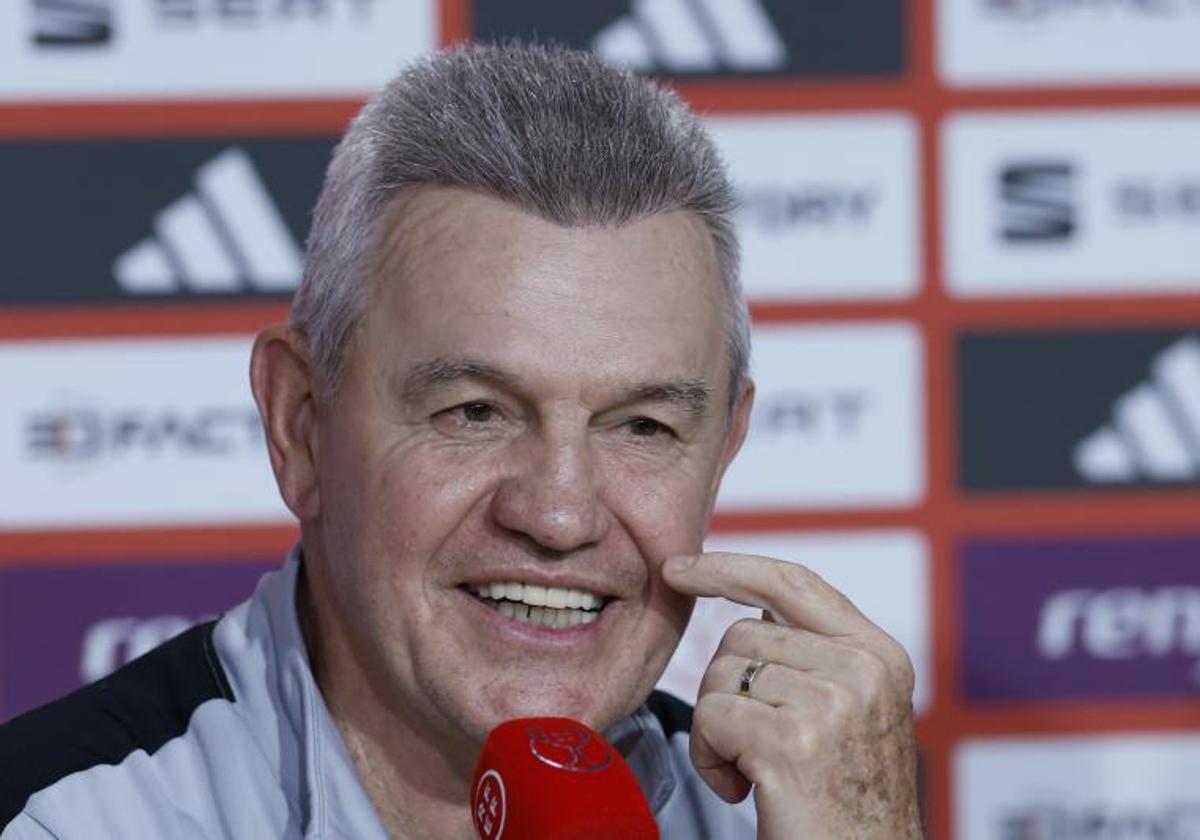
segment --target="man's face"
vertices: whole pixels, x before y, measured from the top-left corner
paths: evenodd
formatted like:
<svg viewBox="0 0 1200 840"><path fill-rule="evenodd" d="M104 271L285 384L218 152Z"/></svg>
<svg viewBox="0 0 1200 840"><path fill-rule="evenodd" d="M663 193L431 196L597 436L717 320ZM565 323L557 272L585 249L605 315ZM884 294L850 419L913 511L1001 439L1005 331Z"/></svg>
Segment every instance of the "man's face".
<svg viewBox="0 0 1200 840"><path fill-rule="evenodd" d="M658 569L667 556L699 551L721 474L740 438L740 411L729 433L726 343L713 245L701 222L687 213L666 213L614 229L561 228L498 200L451 188L426 188L402 198L404 213L382 247L369 311L353 341L338 392L318 408L316 459L319 513L305 524L305 544L321 633L341 636L370 692L419 730L475 743L504 718L544 714L568 715L602 728L633 709L653 687L687 623L692 601L665 588Z"/></svg>

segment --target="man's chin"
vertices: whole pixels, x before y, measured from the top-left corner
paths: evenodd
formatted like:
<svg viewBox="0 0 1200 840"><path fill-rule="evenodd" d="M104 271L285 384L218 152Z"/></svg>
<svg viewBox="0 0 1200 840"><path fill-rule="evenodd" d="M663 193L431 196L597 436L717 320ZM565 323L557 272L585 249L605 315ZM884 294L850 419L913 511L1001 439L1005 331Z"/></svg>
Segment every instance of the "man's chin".
<svg viewBox="0 0 1200 840"><path fill-rule="evenodd" d="M497 693L491 697L487 726L488 731L507 720L532 717L564 717L578 720L594 728L601 729L610 725L625 712L619 704L597 697L595 693L572 687L544 687L540 690L522 690L518 692Z"/></svg>

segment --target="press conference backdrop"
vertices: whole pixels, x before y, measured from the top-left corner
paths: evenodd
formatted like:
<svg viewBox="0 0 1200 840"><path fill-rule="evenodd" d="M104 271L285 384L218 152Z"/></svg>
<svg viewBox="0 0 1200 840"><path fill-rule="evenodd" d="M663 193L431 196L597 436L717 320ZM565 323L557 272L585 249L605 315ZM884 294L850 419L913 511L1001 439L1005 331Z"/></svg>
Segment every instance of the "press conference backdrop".
<svg viewBox="0 0 1200 840"><path fill-rule="evenodd" d="M759 395L749 439L722 492L711 545L785 557L815 567L907 647L915 663L925 809L932 837L974 840L1200 839L1200 48L1200 3L1188 0L711 0L11 0L0 5L0 712L4 719L106 672L177 631L240 600L296 536L273 487L245 375L254 329L283 315L300 273L301 246L329 150L365 95L411 57L462 38L544 37L575 45L673 83L705 117L737 181ZM724 625L741 611L706 602L663 684L688 699Z"/></svg>

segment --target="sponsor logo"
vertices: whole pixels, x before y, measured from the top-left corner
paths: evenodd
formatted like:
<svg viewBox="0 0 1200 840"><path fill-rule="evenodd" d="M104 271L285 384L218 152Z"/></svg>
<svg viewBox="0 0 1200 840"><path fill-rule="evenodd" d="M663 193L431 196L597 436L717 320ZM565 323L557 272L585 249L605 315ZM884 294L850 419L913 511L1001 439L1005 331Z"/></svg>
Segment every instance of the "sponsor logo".
<svg viewBox="0 0 1200 840"><path fill-rule="evenodd" d="M747 222L775 234L800 228L828 226L843 224L860 225L868 222L879 201L879 191L871 184L843 186L839 184L802 184L792 187L764 187L742 192L738 210Z"/></svg>
<svg viewBox="0 0 1200 840"><path fill-rule="evenodd" d="M1169 801L1146 806L1133 805L1122 807L1100 802L1072 807L1053 804L1037 805L1017 809L1000 817L1000 829L997 836L1005 840L1200 840L1200 801Z"/></svg>
<svg viewBox="0 0 1200 840"><path fill-rule="evenodd" d="M297 286L302 273L301 248L334 138L246 139L232 143L204 140L173 140L0 144L0 176L14 188L0 197L0 224L12 233L7 254L12 276L0 289L0 303L27 304L220 298L285 297ZM31 204L20 197L35 193L44 199ZM69 249L60 245L64 235L71 240Z"/></svg>
<svg viewBox="0 0 1200 840"><path fill-rule="evenodd" d="M560 723L532 726L525 729L531 755L543 763L553 768L574 772L592 773L604 770L611 766L614 753L613 748L605 742L594 738L592 733L573 720Z"/></svg>
<svg viewBox="0 0 1200 840"><path fill-rule="evenodd" d="M826 435L837 437L852 437L862 433L864 420L868 407L869 396L865 391L848 389L821 393L798 391L774 392L756 408L751 425L753 432L759 436Z"/></svg>
<svg viewBox="0 0 1200 840"><path fill-rule="evenodd" d="M752 0L645 0L634 5L632 12L605 27L592 40L592 50L605 59L643 71L692 72L714 71L723 68L756 71L778 70L787 63L787 48L759 2Z"/></svg>
<svg viewBox="0 0 1200 840"><path fill-rule="evenodd" d="M1170 221L1194 222L1200 220L1200 174L1176 179L1161 178L1129 179L1116 182L1111 190L1113 214L1123 223L1131 225Z"/></svg>
<svg viewBox="0 0 1200 840"><path fill-rule="evenodd" d="M482 40L537 36L592 50L607 60L639 71L677 75L896 76L904 69L904 4L898 0L876 0L865 19L861 9L842 8L842 4L799 4L778 0L595 0L584 5L566 5L548 0L477 0L472 5L472 34ZM808 33L821 32L820 45L836 45L836 49L818 48Z"/></svg>
<svg viewBox="0 0 1200 840"><path fill-rule="evenodd" d="M917 132L908 115L885 113L844 117L782 116L709 118L707 124L728 165L739 200L737 219L743 256L742 278L748 297L768 299L894 299L912 296L919 286ZM795 175L778 164L782 160L802 161Z"/></svg>
<svg viewBox="0 0 1200 840"><path fill-rule="evenodd" d="M365 25L372 21L381 3L377 0L304 0L300 2L280 2L276 0L223 0L216 2L209 0L152 0L149 10L152 17L162 25L230 25L245 26L292 25L302 22L355 22Z"/></svg>
<svg viewBox="0 0 1200 840"><path fill-rule="evenodd" d="M1200 739L1194 731L1148 734L975 739L959 744L953 758L955 817L954 836L1006 840L1200 840L1200 799L1193 784L1200 767L1197 757Z"/></svg>
<svg viewBox="0 0 1200 840"><path fill-rule="evenodd" d="M932 699L932 666L930 650L930 608L928 548L923 536L915 531L881 530L857 532L750 534L719 533L710 536L705 545L705 550L739 552L800 561L849 597L867 615L905 648L915 668L916 684L913 701L918 715L928 708ZM700 599L684 636L658 686L690 703L695 701L700 680L728 626L742 618L759 618L760 611L719 599Z"/></svg>
<svg viewBox="0 0 1200 840"><path fill-rule="evenodd" d="M1081 654L1094 659L1125 660L1145 656L1155 657L1182 656L1200 658L1200 587L1164 587L1145 589L1129 586L1102 590L1072 589L1056 592L1043 603L1039 616L1037 634L1037 651L1044 660L1058 660Z"/></svg>
<svg viewBox="0 0 1200 840"><path fill-rule="evenodd" d="M131 453L157 454L168 450L178 453L218 456L263 449L262 427L256 409L243 405L205 406L190 410L154 410L139 408L103 411L92 408L79 408L32 413L26 417L27 451L30 459L78 463Z"/></svg>
<svg viewBox="0 0 1200 840"><path fill-rule="evenodd" d="M1017 490L1097 488L1194 488L1200 484L1200 330L1154 330L982 333L964 334L958 342L959 438L960 484L970 493Z"/></svg>
<svg viewBox="0 0 1200 840"><path fill-rule="evenodd" d="M300 252L244 149L230 149L200 168L196 181L197 192L184 195L157 214L154 224L159 236L146 239L116 259L112 271L120 288L132 294L172 292L184 285L192 291L238 292L244 285L266 291L291 291L297 286L301 271Z"/></svg>
<svg viewBox="0 0 1200 840"><path fill-rule="evenodd" d="M947 120L944 129L944 237L947 244L947 282L954 293L963 297L1114 293L1195 292L1200 290L1200 277L1190 257L1192 244L1200 232L1200 168L1190 150L1200 143L1200 110L1133 112L1082 112L1018 118L992 114L958 115Z"/></svg>
<svg viewBox="0 0 1200 840"><path fill-rule="evenodd" d="M1112 421L1086 437L1074 450L1074 466L1085 479L1098 483L1128 483L1142 478L1154 481L1194 481L1200 478L1200 338L1193 334L1174 343L1154 358L1151 378L1121 396L1115 404Z"/></svg>
<svg viewBox="0 0 1200 840"><path fill-rule="evenodd" d="M128 616L105 618L94 623L84 631L80 660L80 679L82 684L90 683L105 676L182 632L197 622L178 615L159 615L146 618Z"/></svg>
<svg viewBox="0 0 1200 840"><path fill-rule="evenodd" d="M718 502L719 510L791 507L816 509L901 507L918 504L924 492L922 385L922 346L916 329L907 323L883 322L839 325L759 326L756 330L754 367L757 395L748 439L724 478Z"/></svg>
<svg viewBox="0 0 1200 840"><path fill-rule="evenodd" d="M1003 207L1001 237L1008 242L1057 242L1070 237L1076 229L1073 181L1074 177L1073 167L1068 162L1032 162L1006 165L1002 170L999 178Z"/></svg>
<svg viewBox="0 0 1200 840"><path fill-rule="evenodd" d="M499 772L489 768L480 778L477 784L474 799L475 804L474 815L474 823L481 836L487 840L497 840L502 836L506 818L506 794L503 779Z"/></svg>
<svg viewBox="0 0 1200 840"><path fill-rule="evenodd" d="M379 87L402 65L437 46L437 3L433 0L122 0L12 0L0 5L0 32L22 34L0 53L0 100L59 100L147 98L183 98L361 96ZM311 59L314 51L339 57L317 69Z"/></svg>
<svg viewBox="0 0 1200 840"><path fill-rule="evenodd" d="M272 478L259 422L246 380L250 338L112 340L0 343L0 386L7 397L0 407L0 471L11 479L7 489L0 489L0 527L65 527L152 523L289 521Z"/></svg>
<svg viewBox="0 0 1200 840"><path fill-rule="evenodd" d="M28 0L32 3L33 43L39 47L53 48L70 47L92 47L108 45L113 33L113 18L110 0Z"/></svg>
<svg viewBox="0 0 1200 840"><path fill-rule="evenodd" d="M0 646L0 720L16 715L104 676L174 636L196 622L207 620L248 597L262 573L279 564L276 558L213 558L214 562L74 565L40 561L36 564L13 563L0 570L0 638L20 641Z"/></svg>
<svg viewBox="0 0 1200 840"><path fill-rule="evenodd" d="M965 694L974 701L1074 698L1193 696L1200 694L1200 589L1195 582L1195 569L1200 561L1200 537L1030 541L972 541L962 550L962 608Z"/></svg>
<svg viewBox="0 0 1200 840"><path fill-rule="evenodd" d="M938 5L940 70L949 83L957 85L1040 85L1060 83L1116 83L1120 84L1194 80L1200 77L1200 61L1189 47L1200 32L1200 4L1194 0L961 0Z"/></svg>
<svg viewBox="0 0 1200 840"><path fill-rule="evenodd" d="M1130 14L1157 17L1171 17L1192 13L1200 13L1200 4L1193 0L977 0L986 11L1004 18L1035 21L1058 15Z"/></svg>

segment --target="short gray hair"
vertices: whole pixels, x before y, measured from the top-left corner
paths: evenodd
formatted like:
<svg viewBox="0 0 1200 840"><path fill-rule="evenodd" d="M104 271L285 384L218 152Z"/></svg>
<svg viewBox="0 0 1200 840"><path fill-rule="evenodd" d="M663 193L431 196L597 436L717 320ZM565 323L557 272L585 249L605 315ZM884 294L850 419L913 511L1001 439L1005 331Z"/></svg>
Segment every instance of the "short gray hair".
<svg viewBox="0 0 1200 840"><path fill-rule="evenodd" d="M663 211L681 210L696 214L713 238L722 286L732 406L749 364L749 321L739 279L739 250L732 219L734 195L719 154L697 119L674 93L647 79L608 66L590 54L557 46L512 44L461 45L431 55L410 66L371 99L351 125L333 155L316 208L307 247L303 279L291 307L291 322L301 333L325 388L335 390L352 335L369 305L369 278L384 232L381 223L390 201L406 188L429 185L461 187L488 194L563 226L619 226Z"/></svg>

